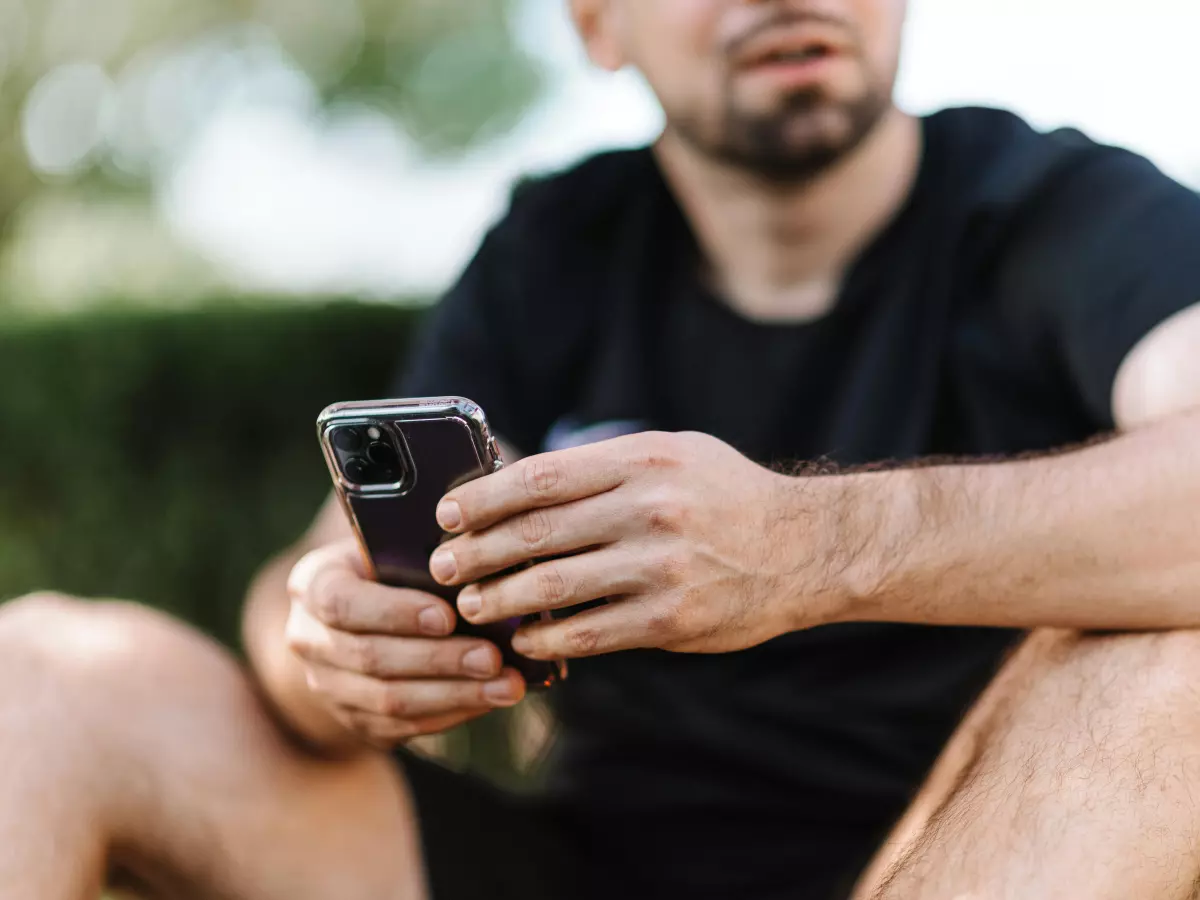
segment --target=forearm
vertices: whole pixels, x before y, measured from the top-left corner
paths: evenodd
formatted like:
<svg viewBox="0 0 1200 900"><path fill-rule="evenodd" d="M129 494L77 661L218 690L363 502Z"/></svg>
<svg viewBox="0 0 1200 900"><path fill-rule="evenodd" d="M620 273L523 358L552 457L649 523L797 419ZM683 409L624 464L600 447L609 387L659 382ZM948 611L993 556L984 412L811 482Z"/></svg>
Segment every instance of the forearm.
<svg viewBox="0 0 1200 900"><path fill-rule="evenodd" d="M289 607L286 588L289 573L302 554L292 551L269 562L261 571L253 583L247 598L243 619L243 641L253 671L266 699L285 727L307 746L321 753L341 755L355 748L355 742L342 725L335 720L309 688L299 660L287 646L284 637Z"/></svg>
<svg viewBox="0 0 1200 900"><path fill-rule="evenodd" d="M862 534L848 540L863 549L853 559L854 589L847 619L1028 628L1052 626L1086 629L1147 629L1200 627L1200 413L1189 413L1078 451L1044 458L996 464L950 466L856 475L850 493L863 499Z"/></svg>

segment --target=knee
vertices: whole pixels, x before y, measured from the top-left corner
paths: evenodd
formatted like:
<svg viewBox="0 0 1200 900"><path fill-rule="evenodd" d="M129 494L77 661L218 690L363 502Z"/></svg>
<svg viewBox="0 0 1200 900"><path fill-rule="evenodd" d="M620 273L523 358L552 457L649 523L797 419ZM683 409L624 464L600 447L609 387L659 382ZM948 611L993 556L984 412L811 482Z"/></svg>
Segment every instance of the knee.
<svg viewBox="0 0 1200 900"><path fill-rule="evenodd" d="M108 705L116 708L202 679L213 687L241 678L237 665L211 641L163 613L133 603L85 600L61 594L40 592L17 599L0 606L0 691L17 700L28 687L52 687L58 690L38 692L62 704ZM136 713L136 705L124 706L127 715Z"/></svg>
<svg viewBox="0 0 1200 900"><path fill-rule="evenodd" d="M0 604L0 641L10 636L18 625L28 627L33 620L42 620L53 615L57 616L68 610L74 610L83 602L66 594L50 591L39 591Z"/></svg>
<svg viewBox="0 0 1200 900"><path fill-rule="evenodd" d="M36 592L0 605L0 667L6 669L6 680L16 672L31 671L29 664L36 660L44 663L39 669L52 664L54 655L62 646L58 641L59 635L70 636L78 631L87 617L87 602L70 596L53 592Z"/></svg>

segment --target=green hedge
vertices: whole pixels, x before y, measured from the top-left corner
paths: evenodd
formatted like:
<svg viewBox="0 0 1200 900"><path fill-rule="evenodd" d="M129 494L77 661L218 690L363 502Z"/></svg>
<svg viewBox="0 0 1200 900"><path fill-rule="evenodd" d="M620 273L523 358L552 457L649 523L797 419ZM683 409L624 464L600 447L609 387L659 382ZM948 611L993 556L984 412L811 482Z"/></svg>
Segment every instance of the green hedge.
<svg viewBox="0 0 1200 900"><path fill-rule="evenodd" d="M268 556L298 537L329 488L328 477L315 440L314 418L330 401L381 396L410 337L416 313L395 307L342 303L319 306L222 307L191 313L115 312L52 320L0 321L0 599L46 587L89 596L136 598L174 613L235 645L240 604L250 575Z"/></svg>

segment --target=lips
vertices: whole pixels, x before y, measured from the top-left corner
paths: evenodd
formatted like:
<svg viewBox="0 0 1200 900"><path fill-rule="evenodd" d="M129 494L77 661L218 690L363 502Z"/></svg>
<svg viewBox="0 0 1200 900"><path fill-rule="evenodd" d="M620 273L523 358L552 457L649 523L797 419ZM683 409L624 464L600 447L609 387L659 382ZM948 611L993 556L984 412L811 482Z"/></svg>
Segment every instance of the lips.
<svg viewBox="0 0 1200 900"><path fill-rule="evenodd" d="M775 28L747 40L733 55L732 62L737 69L749 69L778 64L800 64L812 62L842 53L846 46L827 30L803 26Z"/></svg>
<svg viewBox="0 0 1200 900"><path fill-rule="evenodd" d="M778 63L801 63L825 57L830 53L829 47L814 45L798 49L772 52L752 62L751 66L756 65Z"/></svg>

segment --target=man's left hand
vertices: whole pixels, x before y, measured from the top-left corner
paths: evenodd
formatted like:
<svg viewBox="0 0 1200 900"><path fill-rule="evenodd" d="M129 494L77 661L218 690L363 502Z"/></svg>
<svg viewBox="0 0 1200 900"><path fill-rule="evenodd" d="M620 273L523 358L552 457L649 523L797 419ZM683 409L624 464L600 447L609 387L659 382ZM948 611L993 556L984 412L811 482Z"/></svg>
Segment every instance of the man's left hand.
<svg viewBox="0 0 1200 900"><path fill-rule="evenodd" d="M442 585L467 585L458 597L458 609L469 622L480 624L572 607L606 597L608 603L560 620L526 625L514 641L515 650L535 659L574 658L637 648L660 648L677 652L716 653L748 648L790 631L839 620L844 600L838 585L844 562L842 478L790 478L757 465L717 439L705 435L647 433L530 458L450 492L437 509L443 528L457 535L434 554L430 570Z"/></svg>

